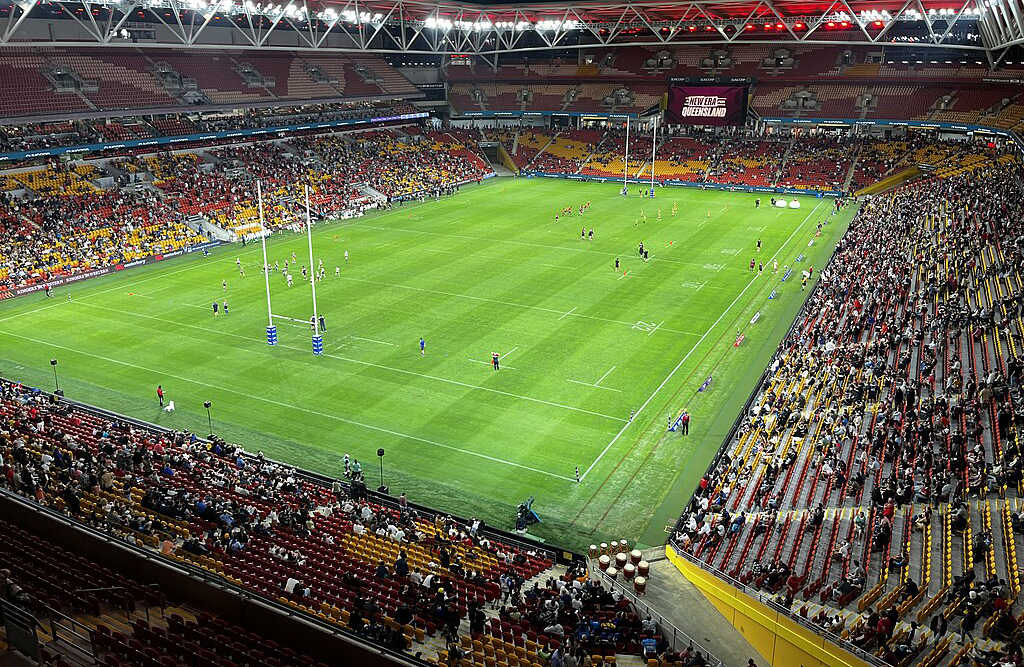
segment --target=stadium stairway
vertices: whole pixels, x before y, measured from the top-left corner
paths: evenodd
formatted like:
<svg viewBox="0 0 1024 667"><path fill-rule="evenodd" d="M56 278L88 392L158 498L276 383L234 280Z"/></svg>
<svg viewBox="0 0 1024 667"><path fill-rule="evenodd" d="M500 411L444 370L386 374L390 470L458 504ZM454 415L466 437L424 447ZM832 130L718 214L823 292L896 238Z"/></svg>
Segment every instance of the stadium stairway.
<svg viewBox="0 0 1024 667"><path fill-rule="evenodd" d="M856 168L861 154L862 147L858 146L855 154L850 163L850 165L843 183L843 189L845 192L849 192L856 172Z"/></svg>
<svg viewBox="0 0 1024 667"><path fill-rule="evenodd" d="M855 196L883 193L892 190L924 173L917 165L903 170L865 187L854 193Z"/></svg>

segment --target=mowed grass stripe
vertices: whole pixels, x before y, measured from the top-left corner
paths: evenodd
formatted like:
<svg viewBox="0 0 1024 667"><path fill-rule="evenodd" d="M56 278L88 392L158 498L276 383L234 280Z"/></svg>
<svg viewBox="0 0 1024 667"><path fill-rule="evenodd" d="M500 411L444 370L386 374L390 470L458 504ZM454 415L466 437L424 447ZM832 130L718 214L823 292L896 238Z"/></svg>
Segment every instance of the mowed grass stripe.
<svg viewBox="0 0 1024 667"><path fill-rule="evenodd" d="M326 358L311 356L308 328L281 323L277 350L265 345L266 312L259 246L218 248L210 258L194 256L72 286L74 302L47 303L36 296L0 303L0 328L40 342L5 336L0 362L14 374L45 386L52 381L49 356L60 356L61 383L77 398L173 427L206 431L202 400L212 398L215 431L274 457L337 474L343 452L371 462L378 446L384 446L386 481L423 502L509 527L516 503L534 494L544 521L537 532L567 546L581 546L599 519L589 509L574 528L568 526L596 487L593 478L575 485L572 467L587 468L634 411L751 279L745 269L758 235L774 253L808 212L753 210L753 195L674 189L659 190L663 218L656 220L657 202L621 197L614 185L500 179L438 202L402 206L354 221L319 226L314 230L314 255L324 258L328 278L317 285L320 310L327 317ZM621 500L633 513L611 512L598 531L622 537L641 531L654 512L636 498L660 495L695 453L689 442L658 449L644 438L635 454L654 452ZM308 285L299 284L299 268L291 267L297 284L289 290L279 273L271 277L275 313L305 319L311 311ZM304 235L281 234L268 241L269 262L309 262ZM745 375L748 352L742 348L714 386L725 393ZM555 209L589 200L594 204L587 216L552 223ZM176 413L159 413L151 392L161 380L179 406ZM512 349L509 372L496 372L477 362ZM209 303L224 300L223 279L232 314L213 318ZM624 482L616 474L601 494L614 499ZM636 244L643 240L652 253L648 264L636 257ZM581 225L594 226L595 241L579 241ZM681 370L664 389L674 392L683 381ZM419 357L418 337L427 338L427 357ZM46 348L47 340L84 354ZM246 265L246 278L237 276L236 256ZM515 397L539 398L572 410ZM643 208L649 222L633 225ZM597 387L567 381L594 383L614 367ZM670 216L671 203L679 202L680 214Z"/></svg>

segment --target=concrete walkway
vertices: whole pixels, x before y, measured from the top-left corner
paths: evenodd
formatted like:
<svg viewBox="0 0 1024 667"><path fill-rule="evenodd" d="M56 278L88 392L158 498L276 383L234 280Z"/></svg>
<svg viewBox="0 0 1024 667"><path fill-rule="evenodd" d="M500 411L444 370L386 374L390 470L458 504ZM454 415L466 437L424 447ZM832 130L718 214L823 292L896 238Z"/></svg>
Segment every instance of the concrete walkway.
<svg viewBox="0 0 1024 667"><path fill-rule="evenodd" d="M713 655L726 667L746 667L748 659L753 658L758 667L766 667L768 663L703 595L699 590L684 577L666 557L664 546L643 551L644 557L651 565L645 596L639 600L639 612L644 613L643 606L649 606L651 614L656 620L661 617ZM671 628L663 627L663 631L670 635ZM682 649L685 639L676 646Z"/></svg>

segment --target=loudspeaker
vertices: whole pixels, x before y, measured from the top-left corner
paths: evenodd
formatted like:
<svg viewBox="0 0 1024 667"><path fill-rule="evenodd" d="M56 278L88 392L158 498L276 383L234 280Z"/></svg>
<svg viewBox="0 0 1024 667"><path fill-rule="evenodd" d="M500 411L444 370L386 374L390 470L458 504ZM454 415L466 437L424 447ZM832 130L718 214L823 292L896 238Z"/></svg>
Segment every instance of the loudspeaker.
<svg viewBox="0 0 1024 667"><path fill-rule="evenodd" d="M388 495L389 493L389 486L385 485L382 485L378 487L377 492L383 494Z"/></svg>

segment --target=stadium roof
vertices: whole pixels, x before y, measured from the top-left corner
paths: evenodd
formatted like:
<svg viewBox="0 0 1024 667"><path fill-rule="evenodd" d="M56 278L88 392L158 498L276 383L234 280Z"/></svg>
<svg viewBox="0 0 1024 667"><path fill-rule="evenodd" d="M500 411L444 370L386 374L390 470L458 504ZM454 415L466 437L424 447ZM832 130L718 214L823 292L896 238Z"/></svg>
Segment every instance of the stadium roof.
<svg viewBox="0 0 1024 667"><path fill-rule="evenodd" d="M792 43L888 46L915 46L985 52L993 63L1000 51L1024 42L1024 0L689 0L675 3L658 0L561 2L546 0L515 2L469 0L434 2L423 0L95 0L0 0L0 43L63 44L90 41L108 45L249 48L279 48L443 54L496 54L549 49L574 49L608 46L732 43ZM52 31L18 31L34 19L74 21L81 35L54 38ZM218 35L209 27L230 29Z"/></svg>

